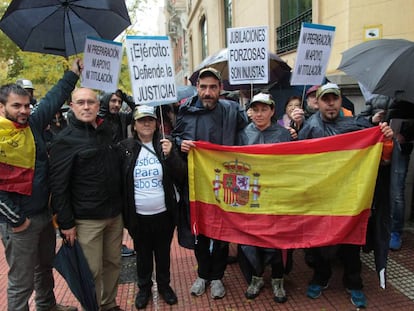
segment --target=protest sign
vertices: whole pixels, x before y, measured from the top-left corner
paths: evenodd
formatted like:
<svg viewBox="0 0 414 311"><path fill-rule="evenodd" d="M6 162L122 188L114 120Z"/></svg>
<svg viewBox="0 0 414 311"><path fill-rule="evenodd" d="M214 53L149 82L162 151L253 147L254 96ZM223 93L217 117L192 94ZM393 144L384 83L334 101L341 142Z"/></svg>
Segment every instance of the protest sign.
<svg viewBox="0 0 414 311"><path fill-rule="evenodd" d="M291 85L319 85L323 83L334 39L335 27L332 26L304 23L302 25L298 46L297 55L294 69L291 76Z"/></svg>
<svg viewBox="0 0 414 311"><path fill-rule="evenodd" d="M114 91L118 88L118 84L120 69L122 58L122 43L102 39L87 37L85 44L83 63L84 61L84 67L82 74L81 86L84 87L110 92Z"/></svg>
<svg viewBox="0 0 414 311"><path fill-rule="evenodd" d="M233 28L227 28L227 36L229 76L229 81L230 85L259 83L264 84L268 83L269 78L268 65L268 30L267 26L263 26L259 27Z"/></svg>
<svg viewBox="0 0 414 311"><path fill-rule="evenodd" d="M129 66L133 96L136 104L158 105L176 102L177 100L172 53L169 37L165 36L126 36L126 42L127 54Z"/></svg>

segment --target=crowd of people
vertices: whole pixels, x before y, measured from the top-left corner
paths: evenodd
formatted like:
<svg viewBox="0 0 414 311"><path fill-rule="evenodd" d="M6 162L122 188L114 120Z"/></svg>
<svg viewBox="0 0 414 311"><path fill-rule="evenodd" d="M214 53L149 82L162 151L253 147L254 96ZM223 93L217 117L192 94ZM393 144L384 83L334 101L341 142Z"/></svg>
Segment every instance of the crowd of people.
<svg viewBox="0 0 414 311"><path fill-rule="evenodd" d="M275 111L276 103L270 94L263 92L256 94L249 103L249 113L237 102L223 98L221 73L210 67L200 71L197 83L197 95L183 103L175 115L173 107L165 111L137 103L120 90L99 95L92 89L75 87L84 64L77 58L71 68L55 86L37 104L26 86L34 87L26 81L0 86L0 173L0 232L9 269L7 290L8 310L28 310L28 302L34 290L37 310L77 310L56 303L52 270L56 244L56 235L52 220L53 213L66 244L80 243L95 281L97 303L102 311L121 310L116 301L118 283L121 267L121 254L136 255L138 293L135 300L136 309L144 309L151 298L154 272L159 294L168 305L176 304L179 299L170 285L170 251L175 227L184 223L178 217L189 213L189 194L187 170L187 155L198 140L224 145L236 146L285 142L331 136L379 125L386 141L394 141L392 161L384 160L381 165L391 167L389 188L394 216L390 248L401 248L404 200L401 193L406 175L413 131L411 125L403 125L396 136L386 121L387 106L356 116L343 107L341 90L336 84L330 83L309 88L306 93L307 105L303 105L301 96L290 97L285 104L285 113L278 121ZM331 261L338 257L344 265L343 282L355 306L363 308L367 306L361 275L360 245L343 244L305 249L305 260L314 273L305 295L316 300L328 285L331 274ZM200 234L193 238L189 233L187 244L193 248L197 264L197 275L189 290L193 296L202 296L208 289L213 300L223 298L227 293L223 280L229 256L229 243ZM245 297L251 300L258 296L265 283L263 276L266 265L271 264L271 284L275 303L285 303L288 298L284 285L284 277L292 268L292 250L267 249L252 245L239 245L238 250L257 263L246 288ZM125 229L133 239L134 250L129 250L122 243ZM69 109L64 119L62 107L67 100ZM10 162L6 157L26 158ZM127 111L120 111L123 103L128 105Z"/></svg>

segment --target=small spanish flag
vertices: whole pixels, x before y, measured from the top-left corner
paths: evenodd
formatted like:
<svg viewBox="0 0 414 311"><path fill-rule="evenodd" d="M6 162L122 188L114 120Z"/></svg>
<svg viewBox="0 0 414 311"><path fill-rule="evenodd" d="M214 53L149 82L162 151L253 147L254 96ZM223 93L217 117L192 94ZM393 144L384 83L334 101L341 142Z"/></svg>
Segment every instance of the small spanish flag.
<svg viewBox="0 0 414 311"><path fill-rule="evenodd" d="M196 142L196 147L190 151L188 160L191 218L193 234L202 234L211 238L242 244L281 249L303 248L342 244L351 244L364 245L367 226L383 144L383 136L378 126L360 131L323 138L284 143L255 145L238 147L216 145L205 142Z"/></svg>
<svg viewBox="0 0 414 311"><path fill-rule="evenodd" d="M35 145L33 135L29 126L22 126L3 117L0 117L0 190L27 195L31 195L32 191L32 184L34 175L35 159Z"/></svg>

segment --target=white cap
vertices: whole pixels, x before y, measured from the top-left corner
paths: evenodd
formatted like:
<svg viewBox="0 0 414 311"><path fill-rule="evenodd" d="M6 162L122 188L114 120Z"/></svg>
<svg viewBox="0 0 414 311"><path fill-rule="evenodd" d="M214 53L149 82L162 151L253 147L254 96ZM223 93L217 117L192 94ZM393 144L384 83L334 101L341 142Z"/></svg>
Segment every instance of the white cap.
<svg viewBox="0 0 414 311"><path fill-rule="evenodd" d="M31 81L27 79L19 79L16 81L16 85L17 84L24 88L25 89L34 89L33 85Z"/></svg>

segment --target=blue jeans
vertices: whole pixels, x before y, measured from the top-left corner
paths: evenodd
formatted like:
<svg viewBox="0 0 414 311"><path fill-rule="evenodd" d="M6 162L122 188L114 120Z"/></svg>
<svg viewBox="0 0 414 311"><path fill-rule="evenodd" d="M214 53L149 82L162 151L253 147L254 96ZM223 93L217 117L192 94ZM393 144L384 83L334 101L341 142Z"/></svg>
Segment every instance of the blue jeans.
<svg viewBox="0 0 414 311"><path fill-rule="evenodd" d="M35 290L36 309L39 311L48 310L54 306L56 302L53 290L54 286L54 281L52 272L53 262L55 256L56 234L49 214L47 211L41 214L30 217L31 222L29 227L24 231L17 233L12 232L11 226L6 223L0 223L0 233L5 249L5 254L6 260L9 266L7 295L8 297L8 310L19 311L29 311L28 301L32 294L33 290Z"/></svg>
<svg viewBox="0 0 414 311"><path fill-rule="evenodd" d="M390 203L391 209L392 223L391 232L397 232L401 234L403 230L404 226L405 218L405 182L410 158L411 148L407 150L406 146L402 145L401 146L396 142L394 140L394 146L392 155L391 166L390 191Z"/></svg>

